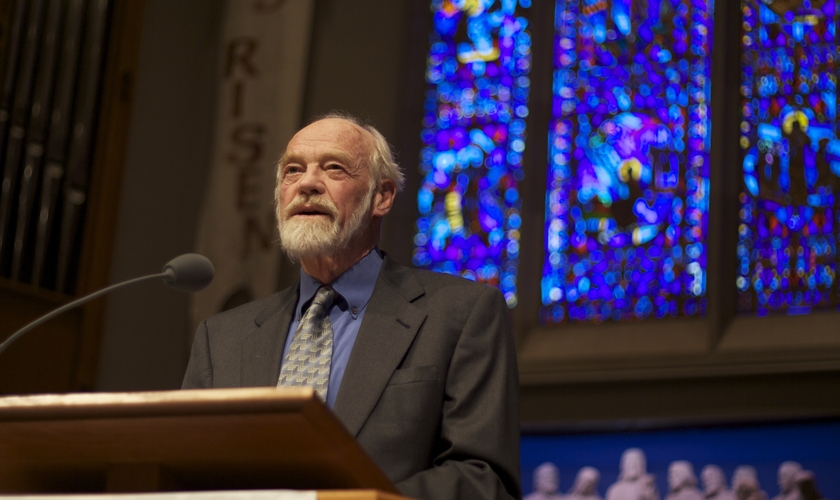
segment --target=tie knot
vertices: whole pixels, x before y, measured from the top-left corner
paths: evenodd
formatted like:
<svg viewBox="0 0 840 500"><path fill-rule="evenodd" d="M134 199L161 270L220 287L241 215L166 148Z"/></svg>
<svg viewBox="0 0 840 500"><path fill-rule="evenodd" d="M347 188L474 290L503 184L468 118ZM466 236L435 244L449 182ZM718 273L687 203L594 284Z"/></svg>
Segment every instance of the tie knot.
<svg viewBox="0 0 840 500"><path fill-rule="evenodd" d="M329 310L333 304L336 296L335 290L330 287L325 285L318 289L310 307L318 306L323 307L325 311Z"/></svg>

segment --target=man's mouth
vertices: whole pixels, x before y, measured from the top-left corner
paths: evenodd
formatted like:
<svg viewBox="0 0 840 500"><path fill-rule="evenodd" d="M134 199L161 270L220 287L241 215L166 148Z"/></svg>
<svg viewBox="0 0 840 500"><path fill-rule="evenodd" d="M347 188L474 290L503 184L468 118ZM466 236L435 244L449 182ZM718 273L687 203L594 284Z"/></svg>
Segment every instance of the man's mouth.
<svg viewBox="0 0 840 500"><path fill-rule="evenodd" d="M308 199L310 200L296 199L286 209L286 219L299 218L297 219L319 218L326 217L332 220L336 215L336 211L326 200Z"/></svg>
<svg viewBox="0 0 840 500"><path fill-rule="evenodd" d="M302 208L294 210L291 215L293 217L316 217L320 216L332 218L332 214L328 210L315 207L302 207Z"/></svg>

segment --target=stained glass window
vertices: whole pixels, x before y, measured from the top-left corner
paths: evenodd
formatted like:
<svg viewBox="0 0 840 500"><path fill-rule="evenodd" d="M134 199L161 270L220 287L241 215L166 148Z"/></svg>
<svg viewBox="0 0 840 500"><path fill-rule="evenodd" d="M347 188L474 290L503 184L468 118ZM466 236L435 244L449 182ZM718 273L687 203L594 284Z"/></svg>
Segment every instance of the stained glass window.
<svg viewBox="0 0 840 500"><path fill-rule="evenodd" d="M413 259L415 265L495 285L501 289L509 307L517 303L517 271L519 259L521 208L519 185L524 176L522 165L528 109L531 40L526 16L531 0L435 0L430 3L435 25L430 37L426 76L427 84L420 165L422 179L417 198L419 212Z"/></svg>
<svg viewBox="0 0 840 500"><path fill-rule="evenodd" d="M557 0L555 18L553 106L549 137L549 161L541 319L543 323L657 318L680 315L702 315L705 311L709 169L712 6L708 0Z"/></svg>
<svg viewBox="0 0 840 500"><path fill-rule="evenodd" d="M837 71L836 2L831 0L767 1L744 0L742 4L743 34L741 137L743 181L740 197L740 222L737 252L739 263L736 285L739 293L738 309L764 315L771 311L784 311L790 314L808 313L813 307L837 306L837 294L833 292L836 269L836 200L840 170L840 147L836 123Z"/></svg>

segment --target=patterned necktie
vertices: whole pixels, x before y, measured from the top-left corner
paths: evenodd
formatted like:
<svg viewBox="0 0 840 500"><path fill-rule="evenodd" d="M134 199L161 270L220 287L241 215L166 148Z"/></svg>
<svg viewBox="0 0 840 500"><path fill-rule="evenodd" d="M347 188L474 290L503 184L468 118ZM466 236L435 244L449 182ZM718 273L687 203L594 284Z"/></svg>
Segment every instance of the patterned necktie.
<svg viewBox="0 0 840 500"><path fill-rule="evenodd" d="M277 386L309 386L314 387L317 393L322 399L326 400L329 383L330 369L333 346L333 331L331 322L329 318L329 311L336 297L336 293L330 286L322 286L317 292L311 304L301 319L283 363Z"/></svg>

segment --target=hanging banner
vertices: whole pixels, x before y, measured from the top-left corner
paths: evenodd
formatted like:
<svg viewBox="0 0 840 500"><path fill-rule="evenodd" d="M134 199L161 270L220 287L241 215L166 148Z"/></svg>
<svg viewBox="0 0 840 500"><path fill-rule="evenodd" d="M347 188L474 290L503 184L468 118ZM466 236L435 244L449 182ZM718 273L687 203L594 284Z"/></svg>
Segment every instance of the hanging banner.
<svg viewBox="0 0 840 500"><path fill-rule="evenodd" d="M280 253L274 210L275 164L292 135L299 129L314 4L314 0L227 0L220 65L220 90L217 115L215 151L198 232L196 251L208 257L215 265L216 275L211 287L193 297L191 312L194 327L204 319L220 311L276 291Z"/></svg>

